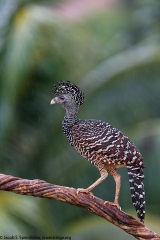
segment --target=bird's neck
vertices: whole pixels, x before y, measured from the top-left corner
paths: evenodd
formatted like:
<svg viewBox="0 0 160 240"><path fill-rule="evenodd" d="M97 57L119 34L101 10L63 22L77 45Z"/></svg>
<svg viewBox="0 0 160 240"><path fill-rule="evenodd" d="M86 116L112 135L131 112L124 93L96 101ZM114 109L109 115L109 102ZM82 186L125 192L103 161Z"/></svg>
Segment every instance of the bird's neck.
<svg viewBox="0 0 160 240"><path fill-rule="evenodd" d="M77 116L78 110L79 109L74 108L72 109L67 110L66 108L66 113L64 119L62 123L62 128L63 132L66 136L68 140L71 145L73 144L72 133L72 127L78 120Z"/></svg>
<svg viewBox="0 0 160 240"><path fill-rule="evenodd" d="M66 109L66 112L63 122L65 122L65 124L69 126L73 126L77 120L78 119L77 116L78 112L78 108L74 107L76 108L68 109Z"/></svg>

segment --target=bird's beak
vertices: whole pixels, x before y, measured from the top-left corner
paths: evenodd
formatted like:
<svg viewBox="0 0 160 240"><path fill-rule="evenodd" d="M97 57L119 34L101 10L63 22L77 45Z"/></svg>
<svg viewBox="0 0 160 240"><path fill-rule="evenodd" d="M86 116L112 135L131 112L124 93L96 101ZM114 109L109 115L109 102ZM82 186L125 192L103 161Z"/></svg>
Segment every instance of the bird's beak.
<svg viewBox="0 0 160 240"><path fill-rule="evenodd" d="M51 105L59 103L58 102L58 98L56 97L52 99L50 103Z"/></svg>

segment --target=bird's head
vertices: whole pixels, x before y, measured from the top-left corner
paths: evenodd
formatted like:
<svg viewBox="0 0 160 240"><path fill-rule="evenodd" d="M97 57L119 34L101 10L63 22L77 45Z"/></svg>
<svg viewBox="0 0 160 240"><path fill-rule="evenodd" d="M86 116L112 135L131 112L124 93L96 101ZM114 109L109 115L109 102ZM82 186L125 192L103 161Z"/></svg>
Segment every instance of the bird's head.
<svg viewBox="0 0 160 240"><path fill-rule="evenodd" d="M60 82L58 86L54 86L52 90L56 95L56 97L51 100L51 104L60 104L65 108L69 108L74 106L78 107L82 105L83 104L84 96L82 91L74 84L68 81L66 82Z"/></svg>

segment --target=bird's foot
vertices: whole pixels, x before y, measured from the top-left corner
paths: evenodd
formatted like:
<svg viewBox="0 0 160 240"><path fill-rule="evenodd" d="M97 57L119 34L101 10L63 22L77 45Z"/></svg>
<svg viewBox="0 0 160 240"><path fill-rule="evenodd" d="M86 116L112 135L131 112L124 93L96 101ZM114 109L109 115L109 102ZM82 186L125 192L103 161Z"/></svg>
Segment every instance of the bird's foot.
<svg viewBox="0 0 160 240"><path fill-rule="evenodd" d="M79 188L77 190L77 196L79 193L90 194L93 199L94 199L94 195L93 194L89 189Z"/></svg>
<svg viewBox="0 0 160 240"><path fill-rule="evenodd" d="M121 210L121 208L119 204L115 202L113 202L105 201L104 204L108 204L116 207L120 210Z"/></svg>

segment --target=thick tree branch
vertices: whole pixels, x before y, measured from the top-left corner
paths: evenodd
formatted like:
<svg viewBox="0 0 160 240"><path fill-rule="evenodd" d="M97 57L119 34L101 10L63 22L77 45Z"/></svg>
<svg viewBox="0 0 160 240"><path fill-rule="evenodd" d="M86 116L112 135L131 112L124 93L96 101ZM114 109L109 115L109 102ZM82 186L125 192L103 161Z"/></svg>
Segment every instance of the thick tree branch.
<svg viewBox="0 0 160 240"><path fill-rule="evenodd" d="M3 190L12 192L23 195L27 195L37 197L50 198L48 199L58 200L84 208L97 215L104 218L108 221L122 229L133 236L138 239L158 239L160 240L160 236L151 230L146 227L141 223L134 218L119 210L109 202L105 205L103 200L98 198L99 197L94 197L90 194L87 195L82 193L77 194L77 189L51 184L46 182L42 180L28 180L8 175L0 174L0 190Z"/></svg>

